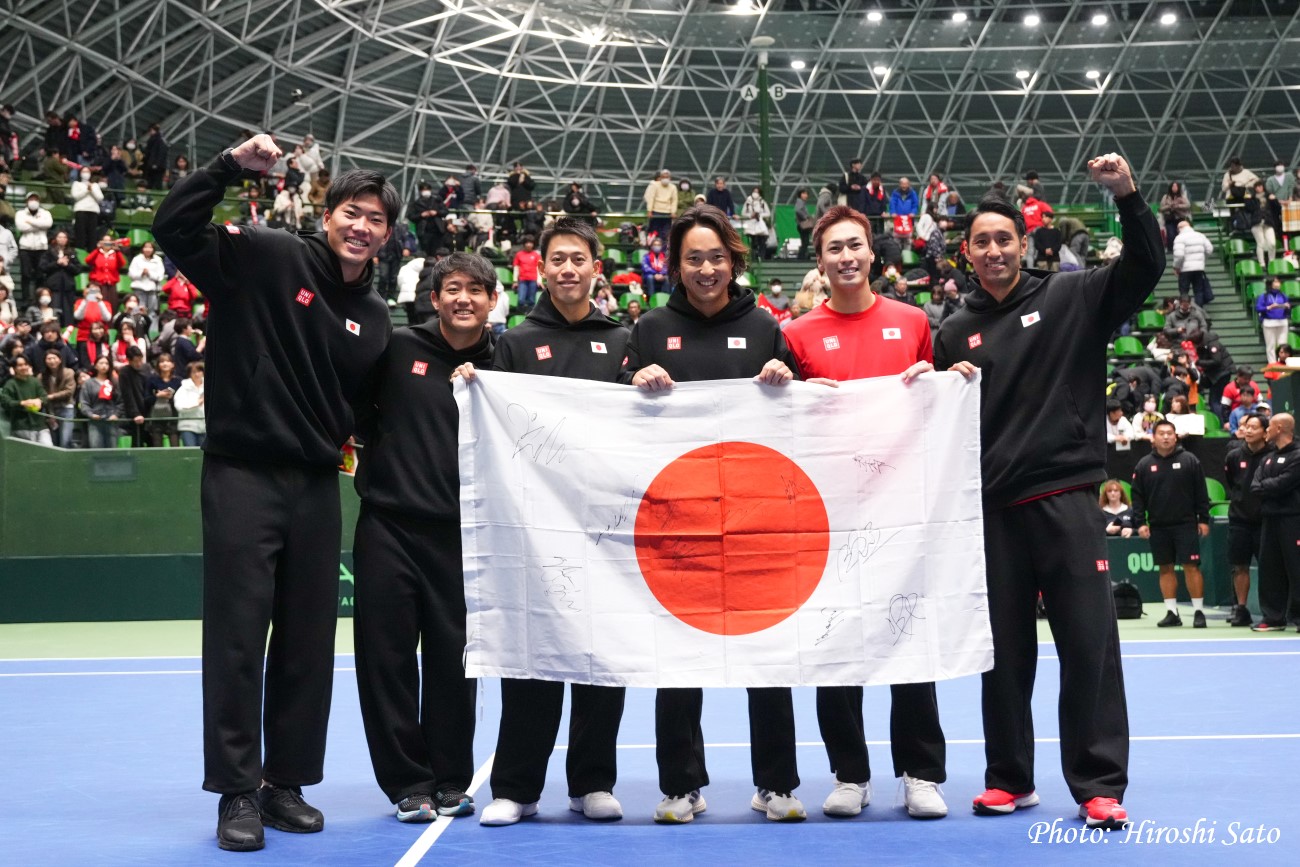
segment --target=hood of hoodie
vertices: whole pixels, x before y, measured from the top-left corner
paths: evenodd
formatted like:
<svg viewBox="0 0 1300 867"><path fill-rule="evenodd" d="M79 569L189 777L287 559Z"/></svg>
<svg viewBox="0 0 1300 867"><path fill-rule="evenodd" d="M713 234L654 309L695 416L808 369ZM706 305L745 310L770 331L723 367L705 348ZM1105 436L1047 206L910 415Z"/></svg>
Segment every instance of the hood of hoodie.
<svg viewBox="0 0 1300 867"><path fill-rule="evenodd" d="M1170 461L1178 459L1185 451L1184 447L1180 444L1176 444L1174 450L1167 456L1162 457L1153 447L1151 454L1153 460L1160 461Z"/></svg>
<svg viewBox="0 0 1300 867"><path fill-rule="evenodd" d="M1011 309L1029 302L1044 287L1047 277L1052 273L1035 269L1021 268L1021 277L1017 285L1005 299L1000 303L980 285L978 278L973 274L968 276L969 284L975 288L966 297L965 307L978 315L1000 309Z"/></svg>
<svg viewBox="0 0 1300 867"><path fill-rule="evenodd" d="M729 302L723 309L713 316L705 316L689 302L686 290L680 286L675 287L666 306L686 317L697 321L724 322L738 319L757 303L752 289L739 286L734 280L728 286Z"/></svg>
<svg viewBox="0 0 1300 867"><path fill-rule="evenodd" d="M589 302L589 312L584 318L572 323L565 319L552 302L548 292L541 292L536 304L527 319L539 326L550 328L584 330L605 330L611 328L622 328L621 323L601 313L594 303Z"/></svg>
<svg viewBox="0 0 1300 867"><path fill-rule="evenodd" d="M329 245L327 236L324 231L300 236L304 242L309 254L321 267L333 276L338 286L350 291L371 291L374 272L373 261L368 260L361 276L356 282L350 284L345 282L342 274L341 265L337 256Z"/></svg>
<svg viewBox="0 0 1300 867"><path fill-rule="evenodd" d="M491 361L493 346L492 336L490 329L484 328L479 340L468 348L461 350L456 349L449 344L441 331L439 320L434 318L410 328L411 333L427 343L432 353L441 360L452 365L469 362L486 367Z"/></svg>

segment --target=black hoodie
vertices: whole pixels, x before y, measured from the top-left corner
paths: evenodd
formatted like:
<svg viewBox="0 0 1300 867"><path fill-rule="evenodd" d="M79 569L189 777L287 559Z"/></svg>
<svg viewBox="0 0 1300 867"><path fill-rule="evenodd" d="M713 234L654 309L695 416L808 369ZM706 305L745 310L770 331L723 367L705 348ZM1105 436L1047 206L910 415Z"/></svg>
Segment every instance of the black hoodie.
<svg viewBox="0 0 1300 867"><path fill-rule="evenodd" d="M1229 516L1230 523L1258 524L1262 519L1260 493L1251 489L1260 462L1273 451L1266 443L1258 452L1252 452L1243 440L1237 440L1229 447L1224 460L1224 475L1230 499Z"/></svg>
<svg viewBox="0 0 1300 867"><path fill-rule="evenodd" d="M616 382L625 356L625 350L629 335L628 329L620 323L604 315L592 303L587 317L570 324L554 306L548 293L543 292L525 321L505 332L498 340L493 360L493 370L583 379L604 382Z"/></svg>
<svg viewBox="0 0 1300 867"><path fill-rule="evenodd" d="M986 508L1000 508L1057 491L1099 483L1105 479L1106 362L1110 337L1137 310L1156 285L1165 268L1165 254L1156 220L1139 192L1117 199L1124 250L1115 264L1083 271L1054 273L1025 269L1013 291L1000 304L976 282L964 306L942 322L935 345L935 367L944 371L957 361L970 361L982 370L981 395L982 475Z"/></svg>
<svg viewBox="0 0 1300 867"><path fill-rule="evenodd" d="M638 369L654 364L663 367L675 382L751 378L758 375L768 361L775 358L785 363L798 378L799 369L793 354L787 347L775 318L757 306L753 292L734 283L729 286L730 301L718 314L707 318L689 303L685 289L677 287L666 305L644 313L633 328L627 347L627 362L620 377L621 382L630 383Z"/></svg>
<svg viewBox="0 0 1300 867"><path fill-rule="evenodd" d="M1203 469L1198 459L1180 445L1169 456L1163 457L1154 451L1139 460L1135 468L1131 488L1134 527L1139 528L1147 524L1159 528L1209 522L1209 502Z"/></svg>
<svg viewBox="0 0 1300 867"><path fill-rule="evenodd" d="M384 350L392 329L386 303L371 289L372 267L355 284L345 285L339 263L324 234L300 235L263 227L213 225L210 221L227 185L240 177L218 160L178 181L157 211L152 231L162 249L214 304L207 322L205 403L207 423L205 451L237 459L324 468L339 465L339 447L355 432L352 406L369 371Z"/></svg>
<svg viewBox="0 0 1300 867"><path fill-rule="evenodd" d="M411 518L458 521L460 515L458 445L459 414L449 377L453 369L466 362L485 367L492 359L493 348L487 329L476 344L464 350L453 349L443 336L437 319L415 326L396 329L380 361L375 365L360 413L366 444L359 457L355 486L361 501Z"/></svg>
<svg viewBox="0 0 1300 867"><path fill-rule="evenodd" d="M1286 446L1273 451L1259 464L1251 489L1261 497L1261 512L1263 516L1277 516L1300 515L1300 443L1294 440Z"/></svg>

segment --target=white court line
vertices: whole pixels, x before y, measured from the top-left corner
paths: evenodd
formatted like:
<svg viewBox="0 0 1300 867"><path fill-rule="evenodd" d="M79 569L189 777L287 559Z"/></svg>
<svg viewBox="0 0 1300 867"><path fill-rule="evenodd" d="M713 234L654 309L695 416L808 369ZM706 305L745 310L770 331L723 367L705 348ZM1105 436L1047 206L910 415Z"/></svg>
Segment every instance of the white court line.
<svg viewBox="0 0 1300 867"><path fill-rule="evenodd" d="M413 867L418 864L427 852L452 823L455 819L449 816L439 816L421 835L394 867ZM492 768L495 754L492 754L475 773L467 794L474 795L488 778Z"/></svg>
<svg viewBox="0 0 1300 867"><path fill-rule="evenodd" d="M0 664L19 662L66 662L79 661L96 662L119 661L145 661L168 660L182 661L201 660L202 656L194 655L165 655L163 656L107 656L85 657L58 657L30 658L24 657L0 658ZM335 657L353 657L356 653L346 652L336 652Z"/></svg>
<svg viewBox="0 0 1300 867"><path fill-rule="evenodd" d="M1242 740L1300 740L1300 733L1266 733L1259 734L1162 735L1154 736L1131 736L1129 741L1150 742L1205 741ZM746 742L705 743L707 749L750 748L751 744ZM947 745L971 745L984 746L984 739L950 739L945 740ZM617 744L617 750L649 750L655 748L655 744ZM824 743L819 741L796 742L796 747L825 747ZM1041 737L1034 739L1036 743L1050 744L1060 742L1060 738ZM890 740L869 740L865 742L869 746L889 746ZM554 749L558 751L568 750L568 745L557 745Z"/></svg>
<svg viewBox="0 0 1300 867"><path fill-rule="evenodd" d="M198 669L191 670L113 671L63 672L0 672L0 678L66 677L111 676L202 675L202 671ZM333 672L356 672L355 667L335 667Z"/></svg>

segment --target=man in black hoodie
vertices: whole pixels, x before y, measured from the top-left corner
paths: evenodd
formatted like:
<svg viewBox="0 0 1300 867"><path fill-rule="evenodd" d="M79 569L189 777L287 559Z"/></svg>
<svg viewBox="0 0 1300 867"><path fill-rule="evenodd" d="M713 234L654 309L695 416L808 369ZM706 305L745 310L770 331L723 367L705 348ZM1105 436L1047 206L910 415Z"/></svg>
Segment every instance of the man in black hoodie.
<svg viewBox="0 0 1300 867"><path fill-rule="evenodd" d="M436 263L431 276L437 319L396 330L369 380L360 413L365 446L355 484L362 503L354 545L356 584L354 621L357 679L364 725L376 778L402 822L429 822L437 815L458 816L474 812L473 800L467 793L474 770L473 756L475 680L466 678L462 658L466 640L466 613L461 552L458 456L458 411L449 381L453 370L465 363L489 364L493 352L485 318L496 302L496 274L490 262L479 255L457 252ZM417 644L423 653L423 669L416 670Z"/></svg>
<svg viewBox="0 0 1300 867"><path fill-rule="evenodd" d="M538 246L546 288L525 321L501 335L493 360L493 370L609 382L617 381L629 334L624 326L599 312L589 297L593 280L600 270L598 238L592 225L580 219L566 216L541 233ZM481 812L482 825L505 826L537 813L549 756L554 748L563 709L564 684L560 682L502 678L502 708L497 747L490 783L494 800ZM612 793L616 780L616 742L625 700L625 688L575 684L571 686L571 715L566 767L570 809L592 819L609 820L622 818L622 807ZM459 372L471 381L475 374L468 365Z"/></svg>
<svg viewBox="0 0 1300 867"><path fill-rule="evenodd" d="M1247 606L1250 584L1250 564L1252 557L1259 563L1262 520L1260 495L1251 488L1261 460L1272 451L1266 441L1265 421L1253 411L1242 418L1238 428L1239 439L1228 449L1224 461L1224 477L1230 500L1228 519L1228 554L1237 601L1229 620L1231 626L1252 626L1252 618Z"/></svg>
<svg viewBox="0 0 1300 867"><path fill-rule="evenodd" d="M799 372L775 319L757 306L752 291L734 282L745 270L745 246L725 215L710 205L699 205L688 209L672 223L669 239L669 279L676 287L666 305L641 316L628 342L627 359L620 379L651 392L671 389L675 382L747 378L766 385L784 385ZM654 815L655 822L673 824L687 823L707 808L699 790L708 783L701 726L702 689L664 687L656 693L656 755L663 798ZM751 765L756 792L750 806L776 821L798 821L806 818L805 808L792 793L799 783L794 749L795 735L791 691L783 688L749 688Z"/></svg>
<svg viewBox="0 0 1300 867"><path fill-rule="evenodd" d="M1288 616L1293 616L1300 603L1300 445L1295 442L1295 418L1289 413L1279 413L1271 417L1267 431L1267 441L1274 451L1264 458L1255 475L1251 490L1261 497L1262 525L1258 592L1262 619L1251 630L1261 632L1286 631Z"/></svg>
<svg viewBox="0 0 1300 867"><path fill-rule="evenodd" d="M1159 584L1168 613L1156 626L1173 627L1182 625L1176 602L1177 580L1174 569L1175 562L1183 565L1186 584L1194 609L1193 628L1205 628L1204 601L1204 580L1200 568L1199 538L1209 534L1209 504L1203 468L1197 458L1178 444L1175 426L1169 420L1161 420L1153 426L1153 451L1137 462L1132 479L1132 509L1139 536L1150 541L1155 563L1159 569Z"/></svg>
<svg viewBox="0 0 1300 867"><path fill-rule="evenodd" d="M994 669L982 675L987 791L974 799L976 813L998 816L1039 802L1034 790L1031 700L1037 656L1035 604L1041 590L1059 652L1061 675L1059 715L1064 776L1087 824L1093 827L1120 827L1128 816L1119 804L1127 784L1128 723L1105 539L1096 522L1096 486L1105 479L1104 411L1107 349L1111 334L1139 309L1162 275L1166 261L1156 220L1134 185L1127 162L1113 153L1088 162L1091 175L1115 195L1125 251L1108 267L1065 273L1021 271L1019 263L1027 248L1023 216L1004 201L987 198L968 214L965 236L977 281L963 308L942 322L935 348L935 367L956 369L970 376L982 367L981 449L988 598L995 653Z"/></svg>
<svg viewBox="0 0 1300 867"><path fill-rule="evenodd" d="M324 817L301 799L301 787L321 781L334 663L341 519L338 480L339 448L354 432L353 404L369 371L386 346L392 328L386 305L372 290L372 260L387 239L401 207L397 192L376 172L355 170L339 174L326 192L323 233L302 235L267 228L214 225L211 218L227 187L248 172L268 171L281 154L271 137L259 134L177 182L157 211L152 231L163 250L216 303L209 319L205 398L207 430L201 491L204 548L203 651L205 790L221 794L217 835L221 849L252 850L264 846L262 823L293 832L321 831Z"/></svg>

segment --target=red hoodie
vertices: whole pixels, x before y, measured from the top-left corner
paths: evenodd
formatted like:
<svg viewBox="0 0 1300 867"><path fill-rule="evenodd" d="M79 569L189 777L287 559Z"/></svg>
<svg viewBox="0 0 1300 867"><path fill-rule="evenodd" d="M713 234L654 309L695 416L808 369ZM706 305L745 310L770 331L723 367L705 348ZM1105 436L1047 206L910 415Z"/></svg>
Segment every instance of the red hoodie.
<svg viewBox="0 0 1300 867"><path fill-rule="evenodd" d="M89 268L88 281L103 285L116 286L119 282L122 271L127 268L128 264L123 254L115 249L106 254L97 247L87 255L85 262Z"/></svg>

